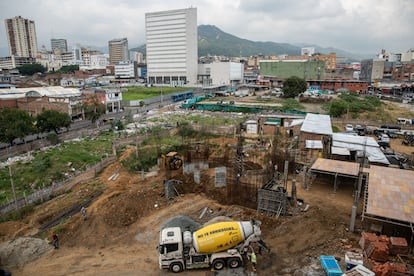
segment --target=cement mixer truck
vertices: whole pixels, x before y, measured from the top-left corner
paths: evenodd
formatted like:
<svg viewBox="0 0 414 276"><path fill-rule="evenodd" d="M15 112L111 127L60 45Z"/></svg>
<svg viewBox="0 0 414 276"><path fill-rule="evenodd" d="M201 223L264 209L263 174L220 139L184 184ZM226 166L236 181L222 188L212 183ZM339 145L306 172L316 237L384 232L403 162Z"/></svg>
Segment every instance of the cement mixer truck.
<svg viewBox="0 0 414 276"><path fill-rule="evenodd" d="M167 227L160 230L160 239L158 248L159 252L159 263L160 269L168 269L175 273L188 269L205 268L212 267L216 270L220 270L225 267L236 268L243 264L243 260L242 255L248 252L249 246L252 242L256 242L261 246L268 250L267 247L261 239L260 221L230 221L214 223L201 228L193 232L189 231L183 231L181 227Z"/></svg>

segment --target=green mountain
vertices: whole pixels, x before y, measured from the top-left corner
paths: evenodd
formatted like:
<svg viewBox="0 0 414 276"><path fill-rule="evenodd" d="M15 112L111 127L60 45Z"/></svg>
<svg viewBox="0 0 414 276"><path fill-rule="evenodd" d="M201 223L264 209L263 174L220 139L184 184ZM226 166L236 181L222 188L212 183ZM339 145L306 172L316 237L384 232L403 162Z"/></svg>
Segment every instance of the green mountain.
<svg viewBox="0 0 414 276"><path fill-rule="evenodd" d="M338 56L344 57L348 59L359 59L358 55L352 54L339 49L331 48L332 47L324 48L317 45L302 44L294 45L286 43L266 42L261 42L242 39L222 31L214 25L200 25L198 28L198 56L219 55L231 57L236 57L241 56L245 57L257 55L279 55L283 54L294 55L300 55L302 47L315 47L315 51L319 53L326 54L330 52L336 52ZM142 52L142 53L146 54L146 48L145 44L129 50Z"/></svg>
<svg viewBox="0 0 414 276"><path fill-rule="evenodd" d="M300 47L294 46L286 43L264 42L257 42L245 39L242 39L222 31L214 25L200 25L198 28L198 50L199 56L216 55L222 55L232 57L241 56L268 55L278 55L282 54L295 55L300 55L301 50Z"/></svg>

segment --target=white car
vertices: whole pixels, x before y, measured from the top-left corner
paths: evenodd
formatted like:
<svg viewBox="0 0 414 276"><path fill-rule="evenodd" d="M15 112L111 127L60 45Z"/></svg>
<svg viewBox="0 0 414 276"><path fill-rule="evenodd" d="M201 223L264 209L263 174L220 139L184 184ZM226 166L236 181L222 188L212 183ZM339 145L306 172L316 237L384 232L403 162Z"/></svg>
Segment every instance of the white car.
<svg viewBox="0 0 414 276"><path fill-rule="evenodd" d="M381 142L385 143L389 143L390 141L390 137L386 134L381 134L380 139Z"/></svg>
<svg viewBox="0 0 414 276"><path fill-rule="evenodd" d="M345 131L348 132L353 132L354 130L353 125L351 124L347 124L345 127Z"/></svg>

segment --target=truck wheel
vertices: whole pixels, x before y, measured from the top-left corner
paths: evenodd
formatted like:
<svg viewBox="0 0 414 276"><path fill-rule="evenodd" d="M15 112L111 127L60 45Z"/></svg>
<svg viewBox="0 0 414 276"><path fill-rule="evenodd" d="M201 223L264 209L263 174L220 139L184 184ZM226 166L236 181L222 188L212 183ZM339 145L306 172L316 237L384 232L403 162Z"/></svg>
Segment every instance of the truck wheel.
<svg viewBox="0 0 414 276"><path fill-rule="evenodd" d="M170 265L170 270L174 273L178 273L182 271L183 271L183 267L181 263L174 263Z"/></svg>
<svg viewBox="0 0 414 276"><path fill-rule="evenodd" d="M228 261L228 267L232 268L236 268L240 266L241 262L240 259L236 258L230 258Z"/></svg>
<svg viewBox="0 0 414 276"><path fill-rule="evenodd" d="M216 259L213 263L213 268L216 270L220 270L224 268L225 266L225 262L221 259Z"/></svg>

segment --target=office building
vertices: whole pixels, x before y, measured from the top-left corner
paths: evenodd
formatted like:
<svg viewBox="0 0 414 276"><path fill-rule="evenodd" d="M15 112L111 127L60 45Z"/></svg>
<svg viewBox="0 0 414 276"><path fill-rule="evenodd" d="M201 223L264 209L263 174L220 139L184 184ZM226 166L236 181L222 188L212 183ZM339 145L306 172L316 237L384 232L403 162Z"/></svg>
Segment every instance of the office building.
<svg viewBox="0 0 414 276"><path fill-rule="evenodd" d="M237 62L217 62L198 64L198 83L200 83L204 86L213 85L229 85L233 87L239 84L243 83L244 69L243 63Z"/></svg>
<svg viewBox="0 0 414 276"><path fill-rule="evenodd" d="M315 48L313 47L303 47L305 48L301 48L301 55L304 56L313 56L311 55L315 54Z"/></svg>
<svg viewBox="0 0 414 276"><path fill-rule="evenodd" d="M109 63L111 64L115 64L121 62L125 62L129 61L128 45L128 41L127 38L123 38L119 39L115 39L111 40L108 42L109 52Z"/></svg>
<svg viewBox="0 0 414 276"><path fill-rule="evenodd" d="M14 55L20 57L36 57L38 51L36 34L35 25L34 21L22 18L20 15L10 19L5 19L6 32L8 41L10 57Z"/></svg>
<svg viewBox="0 0 414 276"><path fill-rule="evenodd" d="M198 54L197 19L197 8L184 9L147 13L145 18L146 22L146 37L147 81L152 84L163 83L172 85L197 84Z"/></svg>
<svg viewBox="0 0 414 276"><path fill-rule="evenodd" d="M68 49L67 48L67 40L65 39L53 39L55 38L51 39L51 49L52 53L57 54L66 53Z"/></svg>

